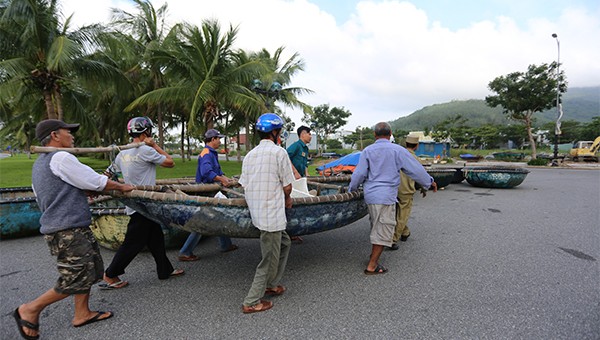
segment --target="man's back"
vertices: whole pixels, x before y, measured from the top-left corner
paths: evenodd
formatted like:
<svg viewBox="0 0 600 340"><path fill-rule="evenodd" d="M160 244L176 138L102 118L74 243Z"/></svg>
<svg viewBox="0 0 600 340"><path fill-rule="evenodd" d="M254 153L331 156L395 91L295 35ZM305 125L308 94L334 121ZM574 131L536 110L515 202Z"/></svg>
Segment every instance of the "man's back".
<svg viewBox="0 0 600 340"><path fill-rule="evenodd" d="M282 188L291 183L294 179L289 160L286 151L269 140L262 140L260 144L252 150L245 156L242 167L242 174L240 178L239 183L244 186L246 200L252 216L253 222L258 229L265 230L281 230L285 229L286 222L284 210L284 194Z"/></svg>
<svg viewBox="0 0 600 340"><path fill-rule="evenodd" d="M161 164L167 158L156 151L156 150L146 145L144 145L137 148L121 151L118 155L115 161L116 166L116 170L122 172L125 183L136 185L155 185L156 181L156 166Z"/></svg>

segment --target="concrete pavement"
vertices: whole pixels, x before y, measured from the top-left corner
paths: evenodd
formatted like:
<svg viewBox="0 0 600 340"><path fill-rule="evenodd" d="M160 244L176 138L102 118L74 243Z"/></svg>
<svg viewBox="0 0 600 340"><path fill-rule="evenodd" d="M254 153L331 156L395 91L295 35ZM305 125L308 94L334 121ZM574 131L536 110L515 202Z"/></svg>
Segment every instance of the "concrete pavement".
<svg viewBox="0 0 600 340"><path fill-rule="evenodd" d="M363 272L370 253L368 217L341 229L303 237L306 243L293 246L283 283L289 289L283 296L274 298L273 310L245 316L239 310L260 258L258 240L237 239L240 250L225 254L219 254L214 237L203 241L194 252L202 258L199 262L177 263L175 250L168 253L175 266L185 269L187 275L164 281L158 281L151 255L146 252L137 257L122 277L130 282L130 287L113 291L92 290L91 305L94 309L115 311L115 318L80 328L71 327L72 299L63 300L44 311L41 318L41 339L226 339L249 338L274 339L392 338L413 339L600 339L600 170L574 170L562 169L532 169L523 184L513 189L489 189L472 187L466 183L452 185L425 198L416 197L410 224L413 235L396 252L386 251L381 260L390 272L377 276L365 276ZM11 314L16 306L37 296L52 286L56 278L55 263L41 237L4 241L0 243L1 339L18 339L18 332ZM115 252L102 250L106 266Z"/></svg>

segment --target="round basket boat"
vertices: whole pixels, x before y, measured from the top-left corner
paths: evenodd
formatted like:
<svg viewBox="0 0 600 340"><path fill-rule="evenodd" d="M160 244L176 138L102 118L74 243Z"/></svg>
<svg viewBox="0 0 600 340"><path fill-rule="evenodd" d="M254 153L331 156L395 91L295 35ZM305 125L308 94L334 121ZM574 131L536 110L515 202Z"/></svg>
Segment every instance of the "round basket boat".
<svg viewBox="0 0 600 340"><path fill-rule="evenodd" d="M123 242L126 234L129 218L125 212L125 208L121 206L108 208L104 207L91 207L92 219L92 223L90 227L99 245L105 248L113 250L117 250ZM189 233L179 229L161 225L165 242L166 249L177 249L183 245Z"/></svg>
<svg viewBox="0 0 600 340"><path fill-rule="evenodd" d="M437 185L438 189L445 187L452 183L454 176L456 171L454 169L442 168L426 168L428 174L433 178ZM418 183L415 183L415 187L418 191L421 187Z"/></svg>
<svg viewBox="0 0 600 340"><path fill-rule="evenodd" d="M512 188L521 184L530 171L526 169L522 168L494 167L465 167L463 171L466 179L468 183L476 187L493 188Z"/></svg>
<svg viewBox="0 0 600 340"><path fill-rule="evenodd" d="M451 181L452 184L456 184L460 183L465 179L463 171L464 167L464 165L456 166L443 165L439 166L433 166L432 169L449 169L454 171L454 173L453 177Z"/></svg>

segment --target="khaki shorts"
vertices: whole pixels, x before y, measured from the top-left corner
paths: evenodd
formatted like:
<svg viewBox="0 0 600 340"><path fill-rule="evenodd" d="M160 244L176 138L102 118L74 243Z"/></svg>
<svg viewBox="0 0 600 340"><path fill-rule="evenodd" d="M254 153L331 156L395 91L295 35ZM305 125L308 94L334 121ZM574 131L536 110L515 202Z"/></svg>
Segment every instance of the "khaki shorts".
<svg viewBox="0 0 600 340"><path fill-rule="evenodd" d="M371 225L370 242L374 245L380 245L390 247L393 242L393 236L395 231L396 221L396 205L394 204L390 205L368 204L369 217Z"/></svg>
<svg viewBox="0 0 600 340"><path fill-rule="evenodd" d="M56 292L63 294L88 294L93 284L99 281L103 278L104 267L97 242L88 226L60 231L44 236L53 256L57 256L57 268L60 275L54 288Z"/></svg>

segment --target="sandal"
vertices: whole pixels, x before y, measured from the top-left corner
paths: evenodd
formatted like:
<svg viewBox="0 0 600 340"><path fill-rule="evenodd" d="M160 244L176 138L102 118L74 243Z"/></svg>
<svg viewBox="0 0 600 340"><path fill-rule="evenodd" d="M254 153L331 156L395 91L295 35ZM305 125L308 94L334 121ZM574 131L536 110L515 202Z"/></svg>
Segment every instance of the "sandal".
<svg viewBox="0 0 600 340"><path fill-rule="evenodd" d="M180 255L178 256L178 260L182 262L189 262L198 261L200 258L198 256L191 254L193 255Z"/></svg>
<svg viewBox="0 0 600 340"><path fill-rule="evenodd" d="M243 305L242 307L242 311L244 314L248 314L253 313L265 311L272 308L273 304L271 301L262 300L261 299L259 303L252 306L247 306Z"/></svg>
<svg viewBox="0 0 600 340"><path fill-rule="evenodd" d="M181 269L175 269L170 275L170 277L175 277L180 276L185 274L185 271Z"/></svg>
<svg viewBox="0 0 600 340"><path fill-rule="evenodd" d="M25 320L21 318L21 316L19 312L19 308L17 307L13 313L13 316L17 324L20 335L25 339L30 340L34 340L39 339L39 334L37 335L30 335L26 334L23 328L27 328L36 331L40 330L39 329L39 324L35 324Z"/></svg>
<svg viewBox="0 0 600 340"><path fill-rule="evenodd" d="M363 270L366 275L372 275L383 274L387 272L388 270L382 266L381 265L377 265L375 269L376 270L371 271L367 269Z"/></svg>
<svg viewBox="0 0 600 340"><path fill-rule="evenodd" d="M220 250L223 253L234 251L238 249L239 247L237 245L233 244L231 244L228 248Z"/></svg>
<svg viewBox="0 0 600 340"><path fill-rule="evenodd" d="M276 296L282 295L286 290L285 286L279 285L277 287L271 288L267 288L265 291L265 295Z"/></svg>

